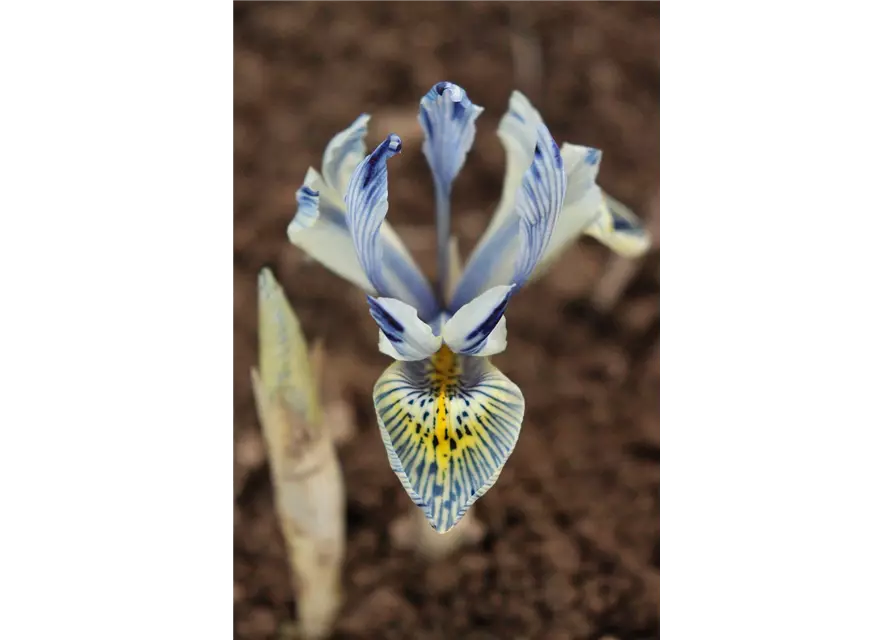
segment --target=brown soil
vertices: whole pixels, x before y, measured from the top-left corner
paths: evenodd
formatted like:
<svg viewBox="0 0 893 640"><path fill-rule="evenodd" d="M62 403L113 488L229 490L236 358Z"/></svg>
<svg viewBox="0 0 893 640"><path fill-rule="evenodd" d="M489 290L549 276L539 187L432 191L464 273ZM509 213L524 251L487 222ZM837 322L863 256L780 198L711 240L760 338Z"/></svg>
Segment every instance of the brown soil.
<svg viewBox="0 0 893 640"><path fill-rule="evenodd" d="M327 141L363 111L372 114L371 145L392 130L404 137L404 153L390 163L390 208L388 216L429 275L435 270L432 185L421 151L415 114L420 96L443 78L463 85L474 102L485 107L474 148L454 190L454 227L466 257L499 198L505 158L494 131L513 87L524 90L544 116L556 140L596 146L604 151L599 184L641 213L653 215L659 187L659 5L655 3L235 3L235 213L234 246L235 436L234 618L236 638L270 638L294 608L281 537L273 513L270 481L260 446L248 372L256 360L256 275L261 265L270 264L287 291L310 339L322 336L360 430L340 451L348 492L348 533L344 607L335 638L382 639L657 638L659 611L659 251L652 252L613 311L598 314L588 301L610 254L593 240L577 243L545 277L514 298L508 310L509 348L493 362L523 389L528 407L520 441L495 487L478 503L477 514L489 530L481 544L432 565L388 545L387 524L412 506L387 463L372 411L371 388L389 360L376 351L377 331L360 292L316 264L308 264L284 233L295 209L294 194L308 166L318 167Z"/></svg>

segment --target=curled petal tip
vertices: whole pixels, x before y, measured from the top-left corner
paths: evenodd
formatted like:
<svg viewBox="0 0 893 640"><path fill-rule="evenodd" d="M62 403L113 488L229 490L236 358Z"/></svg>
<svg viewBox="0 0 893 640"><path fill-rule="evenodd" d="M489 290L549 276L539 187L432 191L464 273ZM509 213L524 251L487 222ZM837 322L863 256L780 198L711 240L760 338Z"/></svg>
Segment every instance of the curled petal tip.
<svg viewBox="0 0 893 640"><path fill-rule="evenodd" d="M298 206L297 212L289 225L289 229L294 232L311 227L315 223L319 216L320 192L312 188L305 184L296 193L296 198Z"/></svg>
<svg viewBox="0 0 893 640"><path fill-rule="evenodd" d="M461 101L464 96L464 92L461 87L450 82L442 81L436 84L433 89L438 95L443 95L447 92L449 98L455 102Z"/></svg>
<svg viewBox="0 0 893 640"><path fill-rule="evenodd" d="M475 136L475 121L483 109L471 102L463 88L450 82L439 82L420 100L419 118L425 137L423 150L439 189L446 192L461 169Z"/></svg>
<svg viewBox="0 0 893 640"><path fill-rule="evenodd" d="M348 182L354 170L366 154L365 138L367 134L370 117L368 114L360 114L349 127L335 135L327 146L323 155L322 174L327 186L337 191L342 198Z"/></svg>
<svg viewBox="0 0 893 640"><path fill-rule="evenodd" d="M318 190L315 190L310 187L304 184L297 192L297 197L299 204L304 199L314 198L318 198L320 194Z"/></svg>
<svg viewBox="0 0 893 640"><path fill-rule="evenodd" d="M398 154L402 151L402 139L396 134L391 133L388 137L387 142L389 153L390 151L389 157Z"/></svg>

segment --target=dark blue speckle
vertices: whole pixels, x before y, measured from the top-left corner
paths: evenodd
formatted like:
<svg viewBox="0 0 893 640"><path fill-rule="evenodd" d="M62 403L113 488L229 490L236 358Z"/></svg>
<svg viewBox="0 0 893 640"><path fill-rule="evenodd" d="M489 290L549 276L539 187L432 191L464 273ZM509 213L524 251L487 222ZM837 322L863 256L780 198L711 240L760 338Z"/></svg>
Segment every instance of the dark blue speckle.
<svg viewBox="0 0 893 640"><path fill-rule="evenodd" d="M614 228L617 231L627 231L632 230L636 227L632 222L618 215L612 211L612 216Z"/></svg>

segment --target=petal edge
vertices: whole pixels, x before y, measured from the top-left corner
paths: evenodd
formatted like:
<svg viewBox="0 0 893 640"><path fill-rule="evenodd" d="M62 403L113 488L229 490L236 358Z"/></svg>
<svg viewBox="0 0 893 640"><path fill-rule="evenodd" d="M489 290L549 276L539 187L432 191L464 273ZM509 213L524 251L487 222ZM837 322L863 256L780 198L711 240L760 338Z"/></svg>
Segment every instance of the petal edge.
<svg viewBox="0 0 893 640"><path fill-rule="evenodd" d="M376 382L373 396L378 423L391 466L404 488L437 532L446 533L460 520L471 506L493 486L518 440L524 413L524 398L517 386L484 358L461 357L443 349L433 358L422 362L394 362Z"/></svg>

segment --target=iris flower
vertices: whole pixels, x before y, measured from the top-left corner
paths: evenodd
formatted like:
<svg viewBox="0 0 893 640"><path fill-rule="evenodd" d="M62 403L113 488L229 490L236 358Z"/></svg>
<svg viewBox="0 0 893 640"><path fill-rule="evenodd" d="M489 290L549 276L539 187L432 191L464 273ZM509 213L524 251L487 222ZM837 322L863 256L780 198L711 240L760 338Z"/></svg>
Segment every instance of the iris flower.
<svg viewBox="0 0 893 640"><path fill-rule="evenodd" d="M569 144L558 147L537 110L520 92L514 92L497 131L508 158L501 198L489 226L454 283L448 274L457 270L450 234L450 198L452 185L472 145L481 108L470 101L462 87L440 81L420 100L419 119L424 135L423 151L434 178L439 286L432 287L385 218L388 208L387 162L401 152L402 140L392 133L367 156L365 144L369 116L364 114L332 139L324 152L321 174L310 167L297 194L298 210L288 229L289 240L332 271L363 289L379 332L379 350L395 360L374 385L373 402L390 465L411 498L437 532L446 533L497 480L518 439L525 408L522 391L488 360L505 349L507 342L506 308L512 296L583 234L594 236L622 255L635 256L647 250L649 239L637 218L624 207L607 197L595 183L601 157L598 149Z"/></svg>

